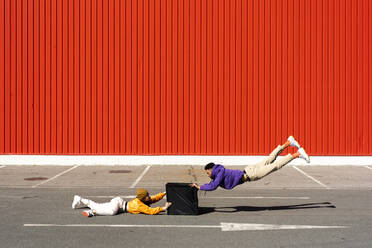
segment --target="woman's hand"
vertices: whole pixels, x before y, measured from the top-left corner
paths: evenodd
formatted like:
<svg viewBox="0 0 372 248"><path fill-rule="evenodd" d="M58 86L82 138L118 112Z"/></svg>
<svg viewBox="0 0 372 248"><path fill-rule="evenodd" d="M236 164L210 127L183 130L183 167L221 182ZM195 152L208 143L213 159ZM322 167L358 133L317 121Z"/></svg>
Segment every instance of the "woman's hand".
<svg viewBox="0 0 372 248"><path fill-rule="evenodd" d="M165 206L163 208L164 212L165 211L173 204L170 202L166 202Z"/></svg>

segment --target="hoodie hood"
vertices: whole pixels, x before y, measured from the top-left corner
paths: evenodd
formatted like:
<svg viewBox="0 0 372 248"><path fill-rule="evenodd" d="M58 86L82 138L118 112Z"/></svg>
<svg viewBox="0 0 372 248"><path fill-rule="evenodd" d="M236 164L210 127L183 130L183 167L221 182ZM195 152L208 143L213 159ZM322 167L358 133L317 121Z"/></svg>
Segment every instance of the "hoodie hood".
<svg viewBox="0 0 372 248"><path fill-rule="evenodd" d="M222 166L223 165L218 164L215 164L212 169L212 171L211 178L214 179L217 177L215 176L226 169Z"/></svg>

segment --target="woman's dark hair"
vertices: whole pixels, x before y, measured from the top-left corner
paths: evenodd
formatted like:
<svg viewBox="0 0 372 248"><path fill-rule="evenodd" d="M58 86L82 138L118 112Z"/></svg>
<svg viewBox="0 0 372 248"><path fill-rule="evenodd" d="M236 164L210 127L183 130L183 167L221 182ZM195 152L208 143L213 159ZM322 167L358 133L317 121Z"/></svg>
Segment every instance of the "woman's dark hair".
<svg viewBox="0 0 372 248"><path fill-rule="evenodd" d="M204 170L212 169L213 168L215 164L213 163L207 163L209 164L205 165Z"/></svg>

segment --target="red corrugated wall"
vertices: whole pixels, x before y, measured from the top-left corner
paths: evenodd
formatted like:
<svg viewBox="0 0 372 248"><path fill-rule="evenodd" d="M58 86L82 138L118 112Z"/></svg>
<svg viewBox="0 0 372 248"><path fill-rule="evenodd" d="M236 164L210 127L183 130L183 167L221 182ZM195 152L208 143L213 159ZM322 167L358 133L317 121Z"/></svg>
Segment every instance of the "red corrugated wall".
<svg viewBox="0 0 372 248"><path fill-rule="evenodd" d="M246 0L18 0L0 0L0 154L249 154L265 154L292 134L297 137L311 155L372 155L372 2L368 0Z"/></svg>

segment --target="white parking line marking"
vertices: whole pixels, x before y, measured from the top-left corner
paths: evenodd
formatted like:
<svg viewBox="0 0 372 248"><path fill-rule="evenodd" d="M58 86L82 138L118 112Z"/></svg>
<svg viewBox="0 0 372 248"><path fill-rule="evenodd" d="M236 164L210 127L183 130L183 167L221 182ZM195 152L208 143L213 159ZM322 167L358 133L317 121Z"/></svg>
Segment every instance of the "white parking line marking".
<svg viewBox="0 0 372 248"><path fill-rule="evenodd" d="M328 186L322 183L316 179L312 177L306 173L295 166L292 167L294 168L300 172L307 177L311 179L320 185L326 188L326 189L330 189Z"/></svg>
<svg viewBox="0 0 372 248"><path fill-rule="evenodd" d="M250 196L245 197L244 196L240 197L199 197L199 198L218 199L310 199L310 197L274 197L256 196ZM118 196L116 196L111 195L107 196L84 196L87 198L114 198ZM120 197L126 199L132 199L137 197L134 195L127 195L125 196L119 196Z"/></svg>
<svg viewBox="0 0 372 248"><path fill-rule="evenodd" d="M368 166L363 166L366 168L372 170L372 168Z"/></svg>
<svg viewBox="0 0 372 248"><path fill-rule="evenodd" d="M64 174L65 174L70 171L80 166L78 165L77 165L73 167L68 169L67 170L62 172L51 178L36 185L32 186L32 188L35 188L41 185L51 181L59 177Z"/></svg>
<svg viewBox="0 0 372 248"><path fill-rule="evenodd" d="M25 197L23 196L18 196L4 195L0 195L0 198L17 199L22 199Z"/></svg>
<svg viewBox="0 0 372 248"><path fill-rule="evenodd" d="M182 228L221 228L221 226L219 225L140 225L120 224L24 224L25 227L125 227L123 228L132 227L144 227L144 228L148 227L152 228L156 227L161 228L173 228L177 227Z"/></svg>
<svg viewBox="0 0 372 248"><path fill-rule="evenodd" d="M0 166L0 169L6 167L4 166Z"/></svg>
<svg viewBox="0 0 372 248"><path fill-rule="evenodd" d="M347 228L347 226L321 226L299 225L275 225L267 224L245 223L220 223L220 225L140 225L120 224L116 225L110 224L24 224L24 227L103 227L126 228L217 228L222 230L220 231L245 231L268 230L286 230L309 229L318 229L341 228Z"/></svg>
<svg viewBox="0 0 372 248"><path fill-rule="evenodd" d="M141 174L136 180L130 187L131 188L137 187L136 186L138 183L144 176L150 168L152 166L148 165L150 166L147 166Z"/></svg>
<svg viewBox="0 0 372 248"><path fill-rule="evenodd" d="M310 199L310 197L272 197L256 196L252 196L250 197L201 197L199 198L204 198L221 199Z"/></svg>
<svg viewBox="0 0 372 248"><path fill-rule="evenodd" d="M319 229L338 228L345 228L348 226L320 226L300 225L278 225L264 224L236 223L221 223L221 230L224 231L246 231L251 230L249 231L262 230L288 230L309 229Z"/></svg>

